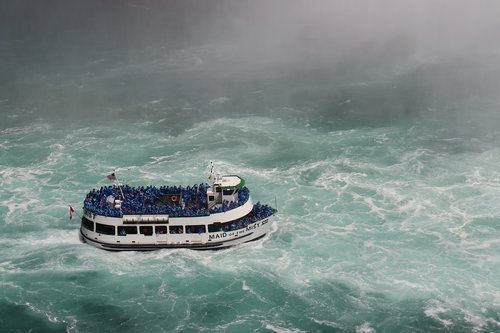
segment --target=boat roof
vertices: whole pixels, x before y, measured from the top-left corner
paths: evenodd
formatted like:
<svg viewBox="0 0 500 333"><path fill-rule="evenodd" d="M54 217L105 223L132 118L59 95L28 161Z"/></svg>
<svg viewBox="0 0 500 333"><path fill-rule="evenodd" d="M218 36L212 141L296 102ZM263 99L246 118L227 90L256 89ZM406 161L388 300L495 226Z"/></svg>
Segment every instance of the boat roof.
<svg viewBox="0 0 500 333"><path fill-rule="evenodd" d="M236 175L225 175L215 181L214 185L220 185L222 189L240 189L244 186L245 182L246 181L242 178Z"/></svg>

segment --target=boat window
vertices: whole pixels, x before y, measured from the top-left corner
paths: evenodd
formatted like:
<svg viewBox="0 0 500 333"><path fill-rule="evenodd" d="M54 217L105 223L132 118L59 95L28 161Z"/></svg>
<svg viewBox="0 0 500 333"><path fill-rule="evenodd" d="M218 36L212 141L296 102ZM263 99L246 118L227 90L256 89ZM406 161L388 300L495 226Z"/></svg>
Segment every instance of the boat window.
<svg viewBox="0 0 500 333"><path fill-rule="evenodd" d="M146 236L152 236L153 232L153 227L151 226L141 226L140 229L140 234L142 234Z"/></svg>
<svg viewBox="0 0 500 333"><path fill-rule="evenodd" d="M215 189L217 193L220 193L221 192L221 188L220 187L216 187Z"/></svg>
<svg viewBox="0 0 500 333"><path fill-rule="evenodd" d="M156 235L163 234L167 234L167 227L165 226L155 226L155 231Z"/></svg>
<svg viewBox="0 0 500 333"><path fill-rule="evenodd" d="M190 226L186 226L186 233L191 234L199 234L204 233L206 232L206 228L205 225L188 225Z"/></svg>
<svg viewBox="0 0 500 333"><path fill-rule="evenodd" d="M183 226L171 226L169 227L170 229L170 234L182 234L184 233L183 228Z"/></svg>
<svg viewBox="0 0 500 333"><path fill-rule="evenodd" d="M101 223L96 223L96 232L102 234L110 235L114 235L116 234L115 230L115 226L100 224Z"/></svg>
<svg viewBox="0 0 500 333"><path fill-rule="evenodd" d="M226 189L228 190L223 190L223 195L231 195L235 192L231 189Z"/></svg>
<svg viewBox="0 0 500 333"><path fill-rule="evenodd" d="M211 232L217 232L222 231L222 224L220 222L216 222L213 224L208 225L208 231Z"/></svg>
<svg viewBox="0 0 500 333"><path fill-rule="evenodd" d="M118 226L118 235L121 236L125 236L129 234L137 234L137 227L135 226Z"/></svg>
<svg viewBox="0 0 500 333"><path fill-rule="evenodd" d="M212 195L209 196L209 201L214 201L215 197Z"/></svg>
<svg viewBox="0 0 500 333"><path fill-rule="evenodd" d="M84 216L82 219L82 225L87 229L91 231L94 231L94 223L86 218Z"/></svg>
<svg viewBox="0 0 500 333"><path fill-rule="evenodd" d="M230 222L223 223L222 226L222 231L228 232L227 231L235 230L236 228L234 227L235 223L235 221L228 221Z"/></svg>

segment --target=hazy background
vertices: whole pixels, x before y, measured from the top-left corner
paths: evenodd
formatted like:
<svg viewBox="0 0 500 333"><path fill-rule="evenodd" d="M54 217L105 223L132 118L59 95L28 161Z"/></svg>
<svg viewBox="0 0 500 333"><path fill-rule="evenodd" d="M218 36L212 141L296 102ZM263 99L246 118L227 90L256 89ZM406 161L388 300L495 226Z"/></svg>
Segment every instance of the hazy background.
<svg viewBox="0 0 500 333"><path fill-rule="evenodd" d="M134 1L130 0L46 1L3 1L0 16L0 112L9 114L5 122L16 122L35 117L69 117L80 120L144 118L156 123L161 130L179 131L197 121L238 114L265 114L316 127L336 128L386 125L417 118L454 120L471 128L498 125L497 111L500 105L500 26L498 1L398 1L394 0L332 1L240 1L218 0Z"/></svg>

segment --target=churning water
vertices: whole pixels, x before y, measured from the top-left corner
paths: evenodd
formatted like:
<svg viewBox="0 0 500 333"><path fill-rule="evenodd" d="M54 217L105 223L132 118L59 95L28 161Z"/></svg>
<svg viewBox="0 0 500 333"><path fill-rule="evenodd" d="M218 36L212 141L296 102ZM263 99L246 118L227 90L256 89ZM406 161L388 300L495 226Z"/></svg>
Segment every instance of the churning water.
<svg viewBox="0 0 500 333"><path fill-rule="evenodd" d="M243 116L196 123L179 135L167 135L151 129L155 124L141 121L83 125L64 121L35 121L20 126L4 127L1 132L1 184L0 207L2 252L0 256L2 328L42 331L204 331L209 332L274 331L278 332L379 331L490 331L499 330L499 241L500 133L480 137L450 137L436 129L421 125L325 131L294 126L282 120L256 116ZM105 173L117 166L121 181L133 184L184 184L205 182L208 160L215 160L219 170L243 175L255 198L271 203L277 198L279 214L274 221L273 233L260 241L221 251L164 250L150 253L109 253L78 242L78 220L68 221L68 204L79 208L87 190L105 183Z"/></svg>
<svg viewBox="0 0 500 333"><path fill-rule="evenodd" d="M245 67L245 61L233 63L234 49L208 43L201 47L167 47L161 45L105 53L78 58L79 48L71 52L59 45L67 62L27 52L40 48L15 40L16 50L2 46L3 64L0 101L0 328L4 332L365 332L500 332L500 177L499 54L468 62L453 58L371 63L359 58L334 69L320 70L262 65L257 71ZM120 181L131 185L192 184L206 182L208 161L213 161L220 172L243 176L255 200L279 206L270 235L259 241L220 251L163 250L152 252L106 252L78 242L79 215L69 221L69 204L80 214L86 192L109 183L105 178L114 168Z"/></svg>

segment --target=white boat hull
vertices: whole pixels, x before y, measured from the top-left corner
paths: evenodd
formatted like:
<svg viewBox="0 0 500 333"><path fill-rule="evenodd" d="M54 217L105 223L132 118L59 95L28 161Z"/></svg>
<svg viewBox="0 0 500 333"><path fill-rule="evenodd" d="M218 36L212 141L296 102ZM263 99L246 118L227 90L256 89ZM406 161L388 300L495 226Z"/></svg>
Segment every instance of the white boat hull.
<svg viewBox="0 0 500 333"><path fill-rule="evenodd" d="M81 240L102 249L113 251L132 251L130 250L148 251L161 249L184 248L199 250L212 250L221 249L257 240L263 237L271 230L270 216L262 220L254 222L243 228L230 231L223 231L200 234L173 234L163 235L154 233L150 236L138 235L132 235L122 236L116 235L110 236L91 231L82 226L80 229L80 236Z"/></svg>

